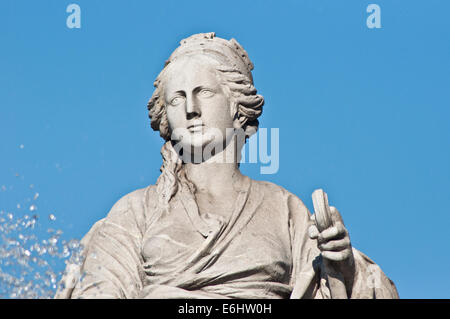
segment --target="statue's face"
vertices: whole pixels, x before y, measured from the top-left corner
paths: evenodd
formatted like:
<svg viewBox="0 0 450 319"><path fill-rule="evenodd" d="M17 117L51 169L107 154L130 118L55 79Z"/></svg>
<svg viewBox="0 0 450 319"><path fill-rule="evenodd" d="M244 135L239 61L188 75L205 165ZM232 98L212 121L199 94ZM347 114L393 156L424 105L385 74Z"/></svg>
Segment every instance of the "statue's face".
<svg viewBox="0 0 450 319"><path fill-rule="evenodd" d="M233 128L233 118L230 106L230 99L220 82L219 74L215 69L214 61L207 57L200 56L180 58L168 65L164 79L164 97L168 122L172 133L171 139L176 141L185 150L203 148L207 145L224 145L230 134L229 128Z"/></svg>

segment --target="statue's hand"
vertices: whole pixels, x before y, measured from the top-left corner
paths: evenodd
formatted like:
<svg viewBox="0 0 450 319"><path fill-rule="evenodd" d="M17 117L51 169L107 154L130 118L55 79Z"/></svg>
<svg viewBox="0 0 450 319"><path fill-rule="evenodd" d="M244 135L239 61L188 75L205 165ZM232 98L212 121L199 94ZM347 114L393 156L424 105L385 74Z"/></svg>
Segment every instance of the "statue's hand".
<svg viewBox="0 0 450 319"><path fill-rule="evenodd" d="M346 287L349 288L352 286L355 273L355 264L349 235L341 216L336 207L330 206L331 215L333 222L332 226L320 232L316 226L314 216L311 217L312 222L308 229L309 237L317 240L318 248L319 248L324 259L325 271L333 273L341 273L345 279Z"/></svg>

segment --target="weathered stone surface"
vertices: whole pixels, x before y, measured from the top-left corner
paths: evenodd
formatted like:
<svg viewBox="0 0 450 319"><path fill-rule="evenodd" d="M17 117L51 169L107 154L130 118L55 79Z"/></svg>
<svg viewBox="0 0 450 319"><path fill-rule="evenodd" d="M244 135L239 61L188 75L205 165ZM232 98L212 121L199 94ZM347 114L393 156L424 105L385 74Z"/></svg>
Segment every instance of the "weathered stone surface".
<svg viewBox="0 0 450 319"><path fill-rule="evenodd" d="M314 196L319 216L315 219L298 197L279 186L268 182L255 181L241 174L238 163L242 143L238 135L248 137L256 132L264 101L253 85L252 73L253 65L244 49L233 39L229 41L216 37L214 33L195 34L183 40L168 60L155 82L155 90L148 106L152 129L159 131L165 142L161 150L163 161L160 176L155 184L128 194L117 202L106 217L95 224L83 240L85 261L81 264L68 266L68 274L63 280L65 286L56 293L57 298L399 298L395 286L374 262L351 246L350 238L339 213L334 207L329 207L325 193L318 193Z"/></svg>

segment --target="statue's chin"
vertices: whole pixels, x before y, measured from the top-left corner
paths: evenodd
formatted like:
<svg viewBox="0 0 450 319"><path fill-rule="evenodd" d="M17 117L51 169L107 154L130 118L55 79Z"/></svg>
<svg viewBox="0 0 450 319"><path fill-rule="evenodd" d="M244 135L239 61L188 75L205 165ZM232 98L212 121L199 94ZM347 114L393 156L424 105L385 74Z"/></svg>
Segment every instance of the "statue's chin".
<svg viewBox="0 0 450 319"><path fill-rule="evenodd" d="M211 137L207 138L205 136L201 137L195 137L189 140L190 143L177 142L173 147L185 163L200 163L206 161L212 157L224 151L226 147L226 141L223 139Z"/></svg>

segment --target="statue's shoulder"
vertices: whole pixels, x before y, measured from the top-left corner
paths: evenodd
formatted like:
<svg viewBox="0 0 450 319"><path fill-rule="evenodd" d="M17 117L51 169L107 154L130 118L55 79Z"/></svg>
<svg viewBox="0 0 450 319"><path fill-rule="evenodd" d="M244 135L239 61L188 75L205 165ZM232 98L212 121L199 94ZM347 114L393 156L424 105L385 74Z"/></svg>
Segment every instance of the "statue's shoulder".
<svg viewBox="0 0 450 319"><path fill-rule="evenodd" d="M281 186L271 182L265 181L261 181L253 180L253 184L258 186L258 191L263 192L265 200L267 200L273 204L278 207L284 207L290 212L296 214L298 213L301 216L309 216L309 210L303 202L298 196Z"/></svg>
<svg viewBox="0 0 450 319"><path fill-rule="evenodd" d="M260 192L261 191L265 193L263 194L269 197L269 198L276 199L284 200L284 201L292 199L301 202L300 198L283 187L277 184L268 181L252 180L252 183L258 187Z"/></svg>
<svg viewBox="0 0 450 319"><path fill-rule="evenodd" d="M156 185L149 185L149 186L132 191L121 197L112 207L106 216L100 220L96 222L89 232L86 236L88 239L84 239L84 241L88 240L91 236L99 230L106 222L110 225L114 224L128 230L135 232L142 232L144 229L146 218L149 213L148 204L149 200L152 201L156 193Z"/></svg>
<svg viewBox="0 0 450 319"><path fill-rule="evenodd" d="M149 185L149 186L132 191L121 197L113 206L110 211L108 215L110 218L118 215L122 216L128 213L132 213L139 215L145 213L148 203L155 196L156 192L156 185Z"/></svg>
<svg viewBox="0 0 450 319"><path fill-rule="evenodd" d="M262 191L274 194L280 196L284 196L293 195L293 194L283 187L279 185L272 182L260 180L253 180L252 178L252 181L253 185L257 185L258 188Z"/></svg>
<svg viewBox="0 0 450 319"><path fill-rule="evenodd" d="M133 204L141 202L145 197L146 191L147 193L147 188L151 188L152 185L147 187L138 189L130 192L124 195L118 200L117 200L113 206L112 210L122 210L127 209L127 207L131 204Z"/></svg>

